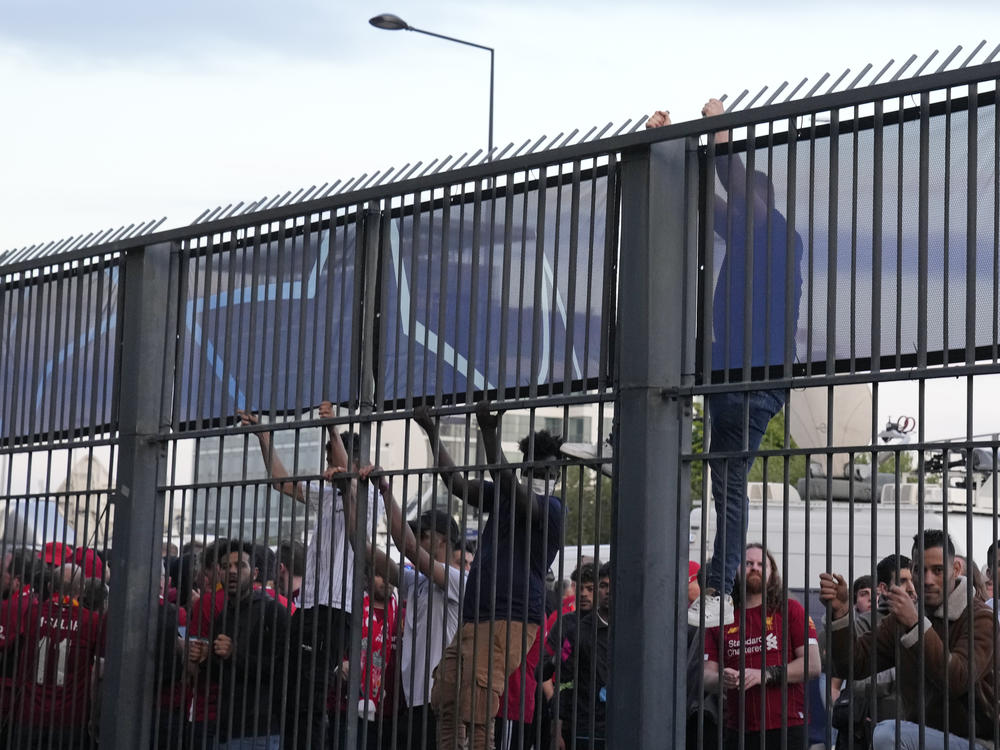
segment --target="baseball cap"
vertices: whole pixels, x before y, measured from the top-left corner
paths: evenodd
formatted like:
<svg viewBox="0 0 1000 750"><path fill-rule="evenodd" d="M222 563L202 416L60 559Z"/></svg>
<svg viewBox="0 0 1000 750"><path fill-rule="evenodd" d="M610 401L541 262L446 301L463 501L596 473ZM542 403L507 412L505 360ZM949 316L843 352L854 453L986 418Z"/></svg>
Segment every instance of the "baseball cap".
<svg viewBox="0 0 1000 750"><path fill-rule="evenodd" d="M74 559L75 563L83 568L85 578L103 578L103 563L101 558L94 549L77 548Z"/></svg>
<svg viewBox="0 0 1000 750"><path fill-rule="evenodd" d="M700 570L700 564L695 561L689 561L689 574L688 581L689 583L693 582L696 578Z"/></svg>
<svg viewBox="0 0 1000 750"><path fill-rule="evenodd" d="M433 529L436 534L445 536L453 547L457 545L461 537L457 523L451 515L441 510L434 509L423 512L417 519L409 522L410 527L418 538L422 532L429 532Z"/></svg>
<svg viewBox="0 0 1000 750"><path fill-rule="evenodd" d="M44 551L40 556L44 563L50 565L61 565L65 562L71 562L73 554L73 546L59 542L49 542L44 545Z"/></svg>

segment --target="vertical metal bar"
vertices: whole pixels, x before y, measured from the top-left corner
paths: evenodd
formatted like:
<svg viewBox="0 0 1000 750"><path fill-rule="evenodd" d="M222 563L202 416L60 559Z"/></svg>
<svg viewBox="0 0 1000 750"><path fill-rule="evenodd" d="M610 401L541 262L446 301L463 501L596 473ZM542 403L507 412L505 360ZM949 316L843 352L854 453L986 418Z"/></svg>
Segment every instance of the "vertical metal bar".
<svg viewBox="0 0 1000 750"><path fill-rule="evenodd" d="M375 203L364 211L361 228L363 232L363 255L354 273L361 275L361 283L356 286L360 294L360 318L353 322L360 337L358 355L355 365L358 375L359 430L361 447L361 456L348 456L363 466L369 462L372 429L371 418L375 408L374 399L375 388L374 369L374 329L376 317L376 298L381 222L381 213ZM358 720L358 702L349 698L360 694L360 658L362 643L358 636L361 632L362 602L365 585L364 565L354 564L353 569L350 658L351 667L347 686L347 705L346 747L355 747L357 742ZM356 552L356 563L363 558L367 543L368 513L368 489L363 483L359 483L357 503L357 526L346 531L354 536L353 548Z"/></svg>
<svg viewBox="0 0 1000 750"><path fill-rule="evenodd" d="M839 110L835 109L830 112L829 161L827 247L827 285L825 327L826 335L825 374L832 375L835 371L837 351L837 304L839 213L839 185L840 127ZM828 476L832 456L828 454Z"/></svg>
<svg viewBox="0 0 1000 750"><path fill-rule="evenodd" d="M109 632L104 687L104 705L117 707L102 714L101 746L116 750L150 745L153 678L151 663L134 655L150 653L155 642L155 618L149 617L150 608L155 607L159 580L157 571L161 549L150 541L162 538L164 496L161 489L166 469L165 444L159 441L161 429L159 410L147 407L161 404L164 363L172 360L173 336L166 336L167 285L162 282L170 274L171 245L156 245L130 250L124 260L127 282L124 292L122 358L120 401L120 450L114 508L115 514L114 544L116 564L116 583L109 602Z"/></svg>
<svg viewBox="0 0 1000 750"><path fill-rule="evenodd" d="M979 163L978 140L978 120L979 116L977 86L974 82L969 86L968 95L967 123L966 220L966 225L965 332L965 363L970 366L975 363L976 335L977 282L978 242L978 173Z"/></svg>
<svg viewBox="0 0 1000 750"><path fill-rule="evenodd" d="M870 369L875 377L881 368L881 341L883 222L884 140L884 124L883 101L874 102L873 127L872 229L871 308L870 321ZM873 508L877 501L873 492L872 502ZM871 465L876 465L878 461L873 461ZM878 436L873 431L873 438ZM878 473L873 470L873 477Z"/></svg>
<svg viewBox="0 0 1000 750"><path fill-rule="evenodd" d="M607 746L640 750L683 745L685 724L686 596L679 571L687 551L688 473L679 458L690 438L690 399L669 393L686 382L677 353L691 346L683 338L696 308L691 279L695 271L697 184L696 139L660 142L624 154L622 172L624 201L622 218L618 412L621 426L618 441L616 480L619 497L631 500L614 504L613 587L610 663L614 664L609 693L616 697L608 716ZM674 528L673 555L663 554L665 529ZM659 320L681 321L683 325L661 326Z"/></svg>
<svg viewBox="0 0 1000 750"><path fill-rule="evenodd" d="M919 160L918 194L919 198L918 215L918 273L917 320L917 366L921 369L927 368L928 302L928 226L929 204L929 119L930 97L929 92L922 92L920 99Z"/></svg>
<svg viewBox="0 0 1000 750"><path fill-rule="evenodd" d="M941 348L943 365L947 366L949 362L949 305L951 296L950 291L950 243L952 167L952 98L950 88L946 93L944 121L945 132L944 147L944 177L943 212L943 224L941 228L942 256L941 300L942 316Z"/></svg>

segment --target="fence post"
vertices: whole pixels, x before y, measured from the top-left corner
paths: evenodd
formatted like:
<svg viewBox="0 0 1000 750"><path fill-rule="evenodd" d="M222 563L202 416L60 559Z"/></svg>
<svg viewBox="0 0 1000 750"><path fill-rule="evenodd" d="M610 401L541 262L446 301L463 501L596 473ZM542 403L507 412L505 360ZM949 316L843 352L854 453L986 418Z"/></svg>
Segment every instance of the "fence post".
<svg viewBox="0 0 1000 750"><path fill-rule="evenodd" d="M697 280L696 230L698 169L696 139L659 142L623 153L622 164L622 223L619 270L617 436L616 440L612 610L608 731L608 747L648 750L685 746L687 644L685 562L688 553L689 475L679 457L690 449L691 403L678 389L690 384L693 362Z"/></svg>
<svg viewBox="0 0 1000 750"><path fill-rule="evenodd" d="M102 693L101 748L127 750L151 746L154 654L157 619L156 598L159 586L164 503L165 460L166 444L160 440L164 385L172 375L173 353L166 330L170 305L171 244L163 244L128 249L122 261L120 318L122 329L117 400L119 443L116 490L114 496L113 577L109 604L107 650Z"/></svg>

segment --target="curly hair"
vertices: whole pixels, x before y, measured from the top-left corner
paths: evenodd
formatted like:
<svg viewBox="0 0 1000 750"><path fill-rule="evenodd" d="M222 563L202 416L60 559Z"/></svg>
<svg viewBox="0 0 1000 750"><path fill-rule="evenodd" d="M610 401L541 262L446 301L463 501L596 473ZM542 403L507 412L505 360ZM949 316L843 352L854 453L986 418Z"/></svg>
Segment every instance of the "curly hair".
<svg viewBox="0 0 1000 750"><path fill-rule="evenodd" d="M532 435L528 435L520 440L518 446L525 459L539 461L560 456L560 449L565 439L561 436L553 436L547 429L534 432L533 446L534 450L533 459L529 459L529 449L532 444Z"/></svg>

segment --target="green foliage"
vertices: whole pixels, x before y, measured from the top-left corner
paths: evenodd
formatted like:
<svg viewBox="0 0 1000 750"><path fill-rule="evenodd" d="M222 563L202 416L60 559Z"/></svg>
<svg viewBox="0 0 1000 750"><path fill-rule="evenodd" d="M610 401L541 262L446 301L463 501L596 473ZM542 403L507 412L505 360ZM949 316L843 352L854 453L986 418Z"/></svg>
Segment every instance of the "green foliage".
<svg viewBox="0 0 1000 750"><path fill-rule="evenodd" d="M782 410L771 420L766 429L761 445L760 450L784 450L785 414ZM806 459L804 455L788 457L789 484L794 487L798 481L806 475ZM786 459L782 457L774 457L767 460L767 482L783 482L785 469L784 465ZM764 462L763 458L757 458L749 471L748 482L760 482L764 480ZM794 440L789 435L789 444L792 449L799 448Z"/></svg>
<svg viewBox="0 0 1000 750"><path fill-rule="evenodd" d="M563 498L567 511L565 538L566 545L587 544L607 544L611 542L612 496L610 479L597 473L593 469L570 466L567 471Z"/></svg>
<svg viewBox="0 0 1000 750"><path fill-rule="evenodd" d="M697 454L704 452L704 410L703 403L696 400L693 404L692 439L692 453ZM703 485L705 466L704 461L691 461L690 472L691 500L703 500Z"/></svg>
<svg viewBox="0 0 1000 750"><path fill-rule="evenodd" d="M898 454L901 474L904 478L909 473L914 472L914 453L907 451L903 451ZM894 474L896 469L896 464L895 455L891 455L880 463L878 467L878 472L883 473ZM854 457L855 464L868 465L871 461L871 456L868 454L859 454Z"/></svg>
<svg viewBox="0 0 1000 750"><path fill-rule="evenodd" d="M784 446L785 418L783 410L777 414L768 425L759 450L782 450ZM705 451L704 416L703 404L695 401L692 431L692 452L696 455ZM690 468L691 480L691 500L703 500L704 461L692 461ZM789 484L794 487L798 480L806 475L806 460L804 456L793 456L788 458ZM785 457L774 457L767 460L767 481L772 482L782 482L784 478L784 469ZM748 477L748 482L761 482L764 478L764 459L758 458L751 467ZM790 449L798 449L797 443L790 438Z"/></svg>

